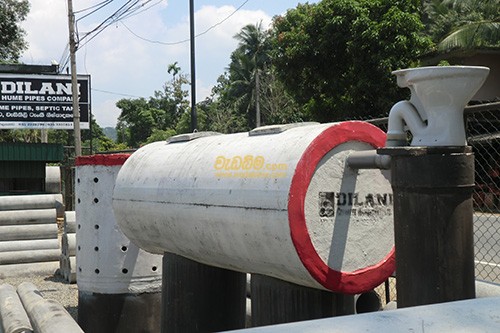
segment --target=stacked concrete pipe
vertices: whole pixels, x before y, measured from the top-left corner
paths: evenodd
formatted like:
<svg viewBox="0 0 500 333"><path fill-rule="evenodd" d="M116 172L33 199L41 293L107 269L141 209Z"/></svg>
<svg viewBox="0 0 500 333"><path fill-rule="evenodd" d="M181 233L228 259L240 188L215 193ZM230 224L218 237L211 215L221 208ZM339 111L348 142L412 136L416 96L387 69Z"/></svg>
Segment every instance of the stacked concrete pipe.
<svg viewBox="0 0 500 333"><path fill-rule="evenodd" d="M71 283L76 283L76 215L75 211L66 211L64 215L63 231L61 239L61 246L60 269L61 274L65 280Z"/></svg>
<svg viewBox="0 0 500 333"><path fill-rule="evenodd" d="M62 216L64 209L62 194L42 194L38 195L0 196L0 276L6 277L35 272L42 272L53 273L57 270L59 263L60 250L58 236L57 218Z"/></svg>
<svg viewBox="0 0 500 333"><path fill-rule="evenodd" d="M23 282L16 288L8 284L4 284L0 285L0 332L11 333L21 332L50 333L83 333L82 330L63 306L53 300L43 298L39 290L31 283L27 282Z"/></svg>
<svg viewBox="0 0 500 333"><path fill-rule="evenodd" d="M77 281L79 292L79 301L78 322L85 331L97 333L102 332L159 332L160 326L162 257L144 252L131 242L118 228L111 206L111 200L116 176L122 165L129 156L128 154L112 154L79 157L76 161L76 182L75 186L76 202L76 253Z"/></svg>

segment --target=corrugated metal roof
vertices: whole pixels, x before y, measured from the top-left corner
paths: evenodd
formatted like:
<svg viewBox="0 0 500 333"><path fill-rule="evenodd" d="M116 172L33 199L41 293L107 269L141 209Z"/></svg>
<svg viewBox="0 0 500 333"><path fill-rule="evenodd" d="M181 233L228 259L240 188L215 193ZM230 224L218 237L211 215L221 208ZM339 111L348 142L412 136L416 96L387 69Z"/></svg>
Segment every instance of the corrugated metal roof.
<svg viewBox="0 0 500 333"><path fill-rule="evenodd" d="M60 144L34 143L0 143L0 161L34 161L57 162L62 161L64 156L63 153L63 146Z"/></svg>

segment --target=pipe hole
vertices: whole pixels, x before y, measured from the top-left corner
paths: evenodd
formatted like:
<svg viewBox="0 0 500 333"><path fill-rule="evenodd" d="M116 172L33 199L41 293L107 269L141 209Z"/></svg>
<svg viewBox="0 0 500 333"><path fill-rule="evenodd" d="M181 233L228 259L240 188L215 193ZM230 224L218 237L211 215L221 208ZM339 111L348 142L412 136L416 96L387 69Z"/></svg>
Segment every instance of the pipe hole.
<svg viewBox="0 0 500 333"><path fill-rule="evenodd" d="M128 249L128 247L126 246L122 246L121 249L122 252L126 252Z"/></svg>
<svg viewBox="0 0 500 333"><path fill-rule="evenodd" d="M123 274L127 274L128 273L128 269L124 268L123 267L122 272Z"/></svg>
<svg viewBox="0 0 500 333"><path fill-rule="evenodd" d="M79 247L78 245L78 251L82 250L81 249L80 245Z"/></svg>
<svg viewBox="0 0 500 333"><path fill-rule="evenodd" d="M78 229L81 229L81 225L79 223L78 225Z"/></svg>
<svg viewBox="0 0 500 333"><path fill-rule="evenodd" d="M81 201L79 197L77 200L78 203L81 203Z"/></svg>
<svg viewBox="0 0 500 333"><path fill-rule="evenodd" d="M96 177L93 179L95 183L96 183L100 180Z"/></svg>
<svg viewBox="0 0 500 333"><path fill-rule="evenodd" d="M80 179L78 177L77 182L78 183L80 183Z"/></svg>
<svg viewBox="0 0 500 333"><path fill-rule="evenodd" d="M99 201L99 199L98 198L94 198L93 202L94 200L94 203L98 203Z"/></svg>
<svg viewBox="0 0 500 333"><path fill-rule="evenodd" d="M153 266L152 269L152 271L155 271L153 272L157 271L157 267L155 266Z"/></svg>
<svg viewBox="0 0 500 333"><path fill-rule="evenodd" d="M99 229L99 225L96 224L94 227L96 230Z"/></svg>
<svg viewBox="0 0 500 333"><path fill-rule="evenodd" d="M100 273L100 270L99 269L95 269L95 273L98 274Z"/></svg>
<svg viewBox="0 0 500 333"><path fill-rule="evenodd" d="M94 247L95 252L96 251L99 251L99 247L95 246L97 247Z"/></svg>
<svg viewBox="0 0 500 333"><path fill-rule="evenodd" d="M81 267L78 268L79 272L83 272L82 271Z"/></svg>

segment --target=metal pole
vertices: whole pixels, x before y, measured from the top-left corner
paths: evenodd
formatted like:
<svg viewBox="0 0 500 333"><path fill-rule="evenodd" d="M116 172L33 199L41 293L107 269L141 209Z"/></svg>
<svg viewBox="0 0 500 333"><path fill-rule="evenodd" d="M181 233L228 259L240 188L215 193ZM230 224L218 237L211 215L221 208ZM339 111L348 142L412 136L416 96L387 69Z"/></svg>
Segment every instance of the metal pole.
<svg viewBox="0 0 500 333"><path fill-rule="evenodd" d="M81 141L80 120L80 116L78 100L78 94L79 96L76 68L76 46L74 36L75 35L74 26L75 23L73 9L72 0L68 0L68 15L69 35L70 57L71 75L72 89L73 111L74 138L75 142L75 155L80 157L81 153Z"/></svg>
<svg viewBox="0 0 500 333"><path fill-rule="evenodd" d="M378 149L380 154L389 154L392 158L391 174L394 200L395 247L396 251L397 302L399 308L474 298L475 294L474 278L473 214L472 195L474 184L474 158L471 147L402 147Z"/></svg>
<svg viewBox="0 0 500 333"><path fill-rule="evenodd" d="M189 4L190 14L190 49L191 71L191 128L192 132L197 131L197 123L196 100L196 86L195 63L195 39L194 16L194 0L190 0Z"/></svg>

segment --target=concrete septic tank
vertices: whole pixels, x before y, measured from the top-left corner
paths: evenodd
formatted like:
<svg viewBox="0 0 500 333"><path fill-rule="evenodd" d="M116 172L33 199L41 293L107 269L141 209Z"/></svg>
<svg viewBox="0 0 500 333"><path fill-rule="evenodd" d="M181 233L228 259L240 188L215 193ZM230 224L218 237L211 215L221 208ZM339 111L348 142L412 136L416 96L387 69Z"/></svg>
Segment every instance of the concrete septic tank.
<svg viewBox="0 0 500 333"><path fill-rule="evenodd" d="M371 290L387 279L395 269L392 200L392 193L388 172L379 170L355 170L347 167L345 161L351 152L382 147L385 142L385 134L374 126L361 121L325 124L309 123L260 127L250 132L225 135L210 133L196 133L175 137L168 142L158 142L147 145L136 151L125 163L117 176L113 199L113 208L120 228L130 240L146 251L158 254L170 252L204 264L236 271L262 274L304 286L348 294L356 294Z"/></svg>
<svg viewBox="0 0 500 333"><path fill-rule="evenodd" d="M160 328L161 280L162 257L147 253L133 244L119 229L111 208L112 193L117 173L129 155L124 154L81 156L76 160L76 248L77 281L79 292L79 300L78 323L87 332L158 332Z"/></svg>

